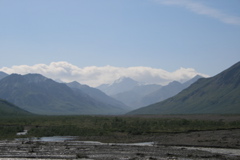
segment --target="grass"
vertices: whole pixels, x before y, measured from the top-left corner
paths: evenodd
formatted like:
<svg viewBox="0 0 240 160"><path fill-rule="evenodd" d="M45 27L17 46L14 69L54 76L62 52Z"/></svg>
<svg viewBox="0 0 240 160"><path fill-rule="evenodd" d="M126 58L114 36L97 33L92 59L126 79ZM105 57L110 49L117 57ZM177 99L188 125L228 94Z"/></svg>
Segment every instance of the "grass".
<svg viewBox="0 0 240 160"><path fill-rule="evenodd" d="M27 137L59 136L68 136L91 137L109 137L109 139L115 139L118 137L149 136L155 135L163 133L170 133L195 131L212 130L227 129L240 128L240 116L235 115L236 119L229 120L230 115L222 116L218 116L221 118L219 119L206 118L202 114L202 118L194 119L192 115L190 116L172 116L162 117L154 116L156 117L146 116L131 117L125 116L39 116L17 117L0 117L0 139L8 139L17 138L16 133L25 130L23 129L28 129L28 133Z"/></svg>

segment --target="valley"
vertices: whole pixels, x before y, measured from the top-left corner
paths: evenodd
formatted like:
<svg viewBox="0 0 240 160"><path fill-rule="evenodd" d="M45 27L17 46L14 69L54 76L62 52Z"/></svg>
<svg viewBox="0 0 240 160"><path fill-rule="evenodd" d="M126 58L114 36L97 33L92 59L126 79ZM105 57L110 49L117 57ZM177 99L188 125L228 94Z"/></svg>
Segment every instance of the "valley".
<svg viewBox="0 0 240 160"><path fill-rule="evenodd" d="M235 160L239 159L240 155L236 154L229 154L236 151L240 151L240 115L163 115L159 115L154 117L150 116L59 116L41 116L6 118L1 118L0 133L1 131L0 149L0 159L12 159L17 158L30 159L90 159L98 160L123 159L157 159L164 160L175 159L180 160L185 159L196 160L200 159L205 160L213 160L226 159ZM60 138L49 141L51 136L74 136L73 139L65 140ZM219 152L213 152L206 150L207 148L227 150L228 154ZM16 133L25 129L29 130L26 135L16 135ZM45 137L46 140L36 139L32 137ZM195 148L196 147L202 147L205 151ZM140 143L142 142L152 142L150 143Z"/></svg>
<svg viewBox="0 0 240 160"><path fill-rule="evenodd" d="M209 78L204 78L198 75L183 83L174 81L164 86L156 84L143 84L128 77L123 77L115 81L111 84L103 84L96 88L81 84L76 81L68 83L57 82L40 74L28 74L24 75L14 74L8 75L1 72L0 83L0 98L13 104L28 112L40 115L122 115L126 114L133 115L149 115L164 114L240 114L240 107L239 109L240 102L239 98L240 90L240 61L229 68L214 76Z"/></svg>
<svg viewBox="0 0 240 160"><path fill-rule="evenodd" d="M213 77L207 78L202 78L196 77L184 83L172 82L165 86L151 85L140 85L129 78L116 81L112 89L110 88L112 93L120 86L122 93L118 93L111 97L99 89L83 85L77 82L65 83L59 83L39 74L32 74L22 75L14 74L10 75L2 74L0 85L0 159L8 159L12 160L21 158L26 160L35 159L91 159L102 160L119 159L138 160L153 159L168 160L172 159L183 160L223 160L227 159L232 160L236 160L240 158L240 129L239 90L240 62ZM134 97L131 100L154 98L158 98L162 96L171 96L165 100L144 107L134 110L134 107L125 105L119 97L122 94L126 94L128 98ZM130 90L126 91L129 87L122 87L126 79L132 87ZM69 137L74 137L74 139L64 139L65 136ZM48 142L43 139L52 139L56 139Z"/></svg>
<svg viewBox="0 0 240 160"><path fill-rule="evenodd" d="M240 160L240 0L89 0L0 0L0 101L0 160Z"/></svg>

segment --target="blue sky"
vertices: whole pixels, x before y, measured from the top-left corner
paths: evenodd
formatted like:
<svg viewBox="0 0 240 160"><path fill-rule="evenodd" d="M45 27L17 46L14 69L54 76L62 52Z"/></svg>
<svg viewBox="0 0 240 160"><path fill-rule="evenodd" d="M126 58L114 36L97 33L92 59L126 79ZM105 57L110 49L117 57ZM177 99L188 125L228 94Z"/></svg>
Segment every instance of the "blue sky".
<svg viewBox="0 0 240 160"><path fill-rule="evenodd" d="M240 0L20 0L0 0L0 68L16 65L50 64L52 62L65 61L78 67L97 66L99 67L108 65L119 67L127 67L142 66L163 69L167 71L172 72L182 67L187 68L193 68L199 72L212 76L229 67L240 60Z"/></svg>

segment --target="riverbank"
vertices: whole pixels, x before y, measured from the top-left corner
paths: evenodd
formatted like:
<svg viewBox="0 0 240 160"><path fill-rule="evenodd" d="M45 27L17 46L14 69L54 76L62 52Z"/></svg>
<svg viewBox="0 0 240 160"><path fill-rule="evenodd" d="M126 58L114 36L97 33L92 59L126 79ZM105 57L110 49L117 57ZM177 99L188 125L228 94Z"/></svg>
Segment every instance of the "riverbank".
<svg viewBox="0 0 240 160"><path fill-rule="evenodd" d="M168 160L240 160L240 155L235 153L240 153L240 115L159 115L155 116L44 116L22 117L10 118L12 117L0 117L0 151L0 160L11 160L22 159L26 160L37 159L43 160L50 159L82 159L107 160L145 160L149 159ZM139 145L139 142L151 142L144 145ZM53 135L55 140L51 141ZM42 137L36 139L31 137ZM87 143L82 141L88 141Z"/></svg>
<svg viewBox="0 0 240 160"><path fill-rule="evenodd" d="M189 150L183 147L179 148L172 146L164 146L154 145L150 146L132 145L131 144L127 145L110 144L96 143L86 143L74 141L60 142L30 142L2 141L0 145L1 149L0 159L8 160L19 159L21 158L26 160L35 159L39 159L43 160L48 159L82 159L105 160L121 160L148 160L146 159L156 160L202 160L206 159L211 160L227 159L231 160L235 160L239 159L239 156L217 153L212 153L207 151L193 150Z"/></svg>
<svg viewBox="0 0 240 160"><path fill-rule="evenodd" d="M118 136L98 136L82 137L78 137L78 140L97 141L106 142L106 143L110 142L117 143L133 143L145 141L143 142L154 142L159 145L166 146L184 146L205 147L226 148L231 148L240 149L240 129L229 129L227 130L219 130L197 131L193 131L185 132L177 133L179 132L173 133L158 133L157 135L151 134L153 135L136 135L134 136L130 135L118 134Z"/></svg>
<svg viewBox="0 0 240 160"><path fill-rule="evenodd" d="M156 136L139 136L127 137L132 138L132 142L153 142L151 143L131 144L129 140L128 145L120 143L102 143L102 141L100 140L107 141L107 137L79 137L76 139L68 141L60 141L56 142L25 140L8 140L0 141L0 160L13 160L22 158L23 160L39 159L43 160L48 159L83 159L106 160L112 160L116 159L127 160L155 160L153 159L162 160L236 160L240 159L240 129L234 129L232 130L200 131L196 132L180 133L166 133ZM123 137L118 137L118 141ZM239 154L231 154L235 152ZM89 142L79 141L84 140ZM99 142L92 142L94 141L101 141Z"/></svg>

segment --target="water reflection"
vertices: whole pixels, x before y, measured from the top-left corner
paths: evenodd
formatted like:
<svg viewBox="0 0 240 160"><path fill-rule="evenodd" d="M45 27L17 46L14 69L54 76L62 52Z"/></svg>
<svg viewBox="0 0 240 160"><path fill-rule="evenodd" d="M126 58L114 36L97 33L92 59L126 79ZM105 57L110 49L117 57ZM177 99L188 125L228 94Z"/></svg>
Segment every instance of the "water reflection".
<svg viewBox="0 0 240 160"><path fill-rule="evenodd" d="M51 142L61 142L75 140L79 137L75 136L53 136L51 137L39 137L25 138L21 138L15 139L19 141L19 140L22 141L36 141Z"/></svg>
<svg viewBox="0 0 240 160"><path fill-rule="evenodd" d="M80 141L76 140L79 138L76 136L54 136L50 137L42 137L36 138L38 137L28 138L19 138L15 140L22 141L34 141L51 142L59 142L70 141L74 141L80 143L88 144L101 145L120 145L125 146L123 145L140 146L153 146L154 144L154 142L148 142L132 143L104 143L96 141Z"/></svg>

